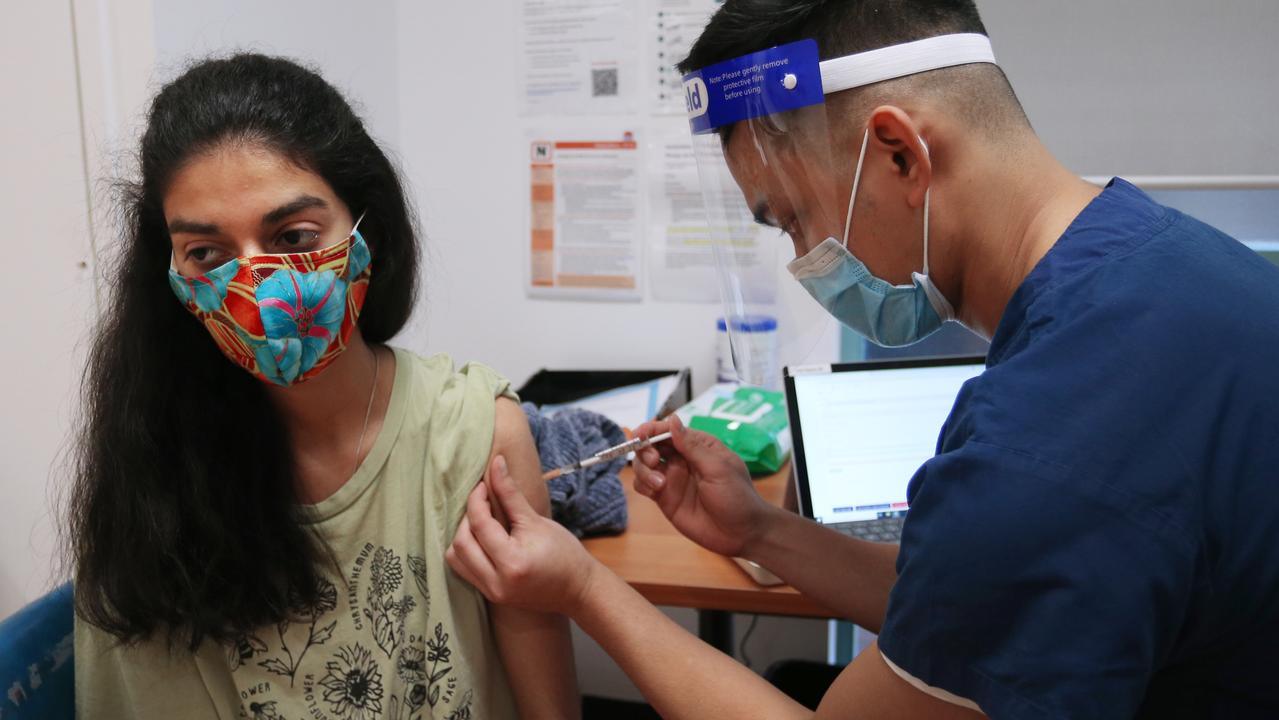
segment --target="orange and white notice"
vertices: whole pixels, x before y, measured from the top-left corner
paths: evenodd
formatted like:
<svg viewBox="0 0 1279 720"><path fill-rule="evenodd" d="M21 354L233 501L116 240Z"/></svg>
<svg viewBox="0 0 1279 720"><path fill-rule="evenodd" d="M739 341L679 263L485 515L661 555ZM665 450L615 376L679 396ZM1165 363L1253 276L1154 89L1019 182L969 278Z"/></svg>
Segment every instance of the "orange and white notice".
<svg viewBox="0 0 1279 720"><path fill-rule="evenodd" d="M534 139L530 144L529 295L572 299L641 300L641 255L640 162L635 137L629 132L615 140Z"/></svg>

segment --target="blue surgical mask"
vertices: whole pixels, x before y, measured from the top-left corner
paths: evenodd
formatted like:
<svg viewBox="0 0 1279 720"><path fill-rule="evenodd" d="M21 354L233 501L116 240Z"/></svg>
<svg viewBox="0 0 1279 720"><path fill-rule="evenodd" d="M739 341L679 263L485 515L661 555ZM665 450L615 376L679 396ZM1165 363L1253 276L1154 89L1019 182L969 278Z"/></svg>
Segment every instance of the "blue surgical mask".
<svg viewBox="0 0 1279 720"><path fill-rule="evenodd" d="M913 344L934 332L946 321L955 318L954 309L930 279L928 257L929 233L929 189L924 195L924 249L923 272L912 272L912 285L894 285L873 275L867 266L847 249L853 209L869 139L868 130L862 143L849 202L843 243L831 236L810 251L788 264L788 269L805 290L832 315L853 330L880 346L897 347Z"/></svg>

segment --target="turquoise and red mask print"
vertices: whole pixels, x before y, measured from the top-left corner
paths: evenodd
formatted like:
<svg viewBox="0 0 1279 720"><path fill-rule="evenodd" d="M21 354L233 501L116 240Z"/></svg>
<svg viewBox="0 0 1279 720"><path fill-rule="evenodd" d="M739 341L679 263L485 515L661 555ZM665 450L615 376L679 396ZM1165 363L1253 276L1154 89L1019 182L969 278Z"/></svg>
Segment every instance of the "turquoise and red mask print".
<svg viewBox="0 0 1279 720"><path fill-rule="evenodd" d="M357 223L350 236L342 242L320 250L294 254L267 254L238 257L200 276L187 277L170 268L169 283L182 304L202 322L226 357L260 379L283 387L298 384L319 374L345 349L364 302L371 273L371 255Z"/></svg>

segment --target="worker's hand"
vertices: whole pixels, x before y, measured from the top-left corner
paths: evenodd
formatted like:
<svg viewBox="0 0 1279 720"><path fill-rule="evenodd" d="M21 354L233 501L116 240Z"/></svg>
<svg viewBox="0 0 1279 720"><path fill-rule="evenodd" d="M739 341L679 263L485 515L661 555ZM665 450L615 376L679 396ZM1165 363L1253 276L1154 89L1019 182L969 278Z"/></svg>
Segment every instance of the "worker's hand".
<svg viewBox="0 0 1279 720"><path fill-rule="evenodd" d="M743 556L761 532L770 507L756 492L744 462L712 435L686 428L676 415L667 421L645 423L635 430L636 437L647 438L670 430L672 439L637 451L634 463L636 491L654 500L665 515L680 532L707 549L728 556Z"/></svg>
<svg viewBox="0 0 1279 720"><path fill-rule="evenodd" d="M504 458L499 455L493 459L483 481L468 496L467 511L445 556L446 562L459 575L476 587L491 602L546 612L557 612L571 616L579 606L598 564L585 550L578 539L557 523L541 515L531 506L510 475ZM499 513L509 522L509 530L496 518Z"/></svg>

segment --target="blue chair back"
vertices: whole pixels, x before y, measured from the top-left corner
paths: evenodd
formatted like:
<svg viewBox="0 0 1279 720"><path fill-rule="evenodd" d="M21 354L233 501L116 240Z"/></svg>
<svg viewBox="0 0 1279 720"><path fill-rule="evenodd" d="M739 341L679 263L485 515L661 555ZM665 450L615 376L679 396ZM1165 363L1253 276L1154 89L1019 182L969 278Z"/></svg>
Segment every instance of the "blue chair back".
<svg viewBox="0 0 1279 720"><path fill-rule="evenodd" d="M74 615L72 585L68 582L28 605L0 623L0 720L72 720L75 716L73 650L74 643L73 622Z"/></svg>

